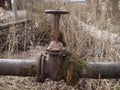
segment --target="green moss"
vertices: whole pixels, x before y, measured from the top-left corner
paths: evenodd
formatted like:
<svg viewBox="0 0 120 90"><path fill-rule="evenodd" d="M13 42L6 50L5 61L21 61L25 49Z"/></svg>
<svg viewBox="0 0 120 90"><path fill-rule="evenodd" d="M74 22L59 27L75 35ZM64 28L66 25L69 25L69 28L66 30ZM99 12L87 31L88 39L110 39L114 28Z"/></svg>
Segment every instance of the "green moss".
<svg viewBox="0 0 120 90"><path fill-rule="evenodd" d="M79 80L79 78L83 76L84 74L84 70L83 70L85 66L85 62L81 60L82 61L77 62L79 61L70 61L67 73L67 77L71 77L69 81L69 78L66 79L68 79L67 82L68 84L73 85L77 84ZM72 67L72 68L71 69L71 67ZM70 74L72 75L69 75Z"/></svg>
<svg viewBox="0 0 120 90"><path fill-rule="evenodd" d="M59 71L58 70L57 80L64 79L66 80L68 84L73 85L77 84L79 79L79 77L81 77L85 74L83 69L87 66L86 65L85 61L81 60L78 60L78 57L76 57L77 55L73 55L75 56L75 58L70 56L73 54L71 53L66 54L68 55L65 60L61 65Z"/></svg>
<svg viewBox="0 0 120 90"><path fill-rule="evenodd" d="M117 85L116 90L120 90L120 87L118 86Z"/></svg>

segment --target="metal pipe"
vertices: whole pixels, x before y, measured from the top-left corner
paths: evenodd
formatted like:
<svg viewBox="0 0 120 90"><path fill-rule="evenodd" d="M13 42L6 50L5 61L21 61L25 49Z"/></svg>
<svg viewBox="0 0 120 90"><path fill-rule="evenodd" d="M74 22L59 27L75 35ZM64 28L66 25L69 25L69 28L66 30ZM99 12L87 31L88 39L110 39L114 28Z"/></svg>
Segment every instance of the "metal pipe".
<svg viewBox="0 0 120 90"><path fill-rule="evenodd" d="M0 75L5 75L20 76L34 76L37 74L38 66L39 68L38 64L38 60L31 60L15 59L0 59ZM88 62L83 68L84 73L81 77L80 75L79 78L88 78L99 79L97 78L106 79L113 79L120 78L120 63L112 62Z"/></svg>
<svg viewBox="0 0 120 90"><path fill-rule="evenodd" d="M88 78L99 79L97 78L106 79L111 79L120 78L120 63L116 62L91 62L87 63L87 64L84 70L85 70L85 76L82 77L86 78L84 77Z"/></svg>
<svg viewBox="0 0 120 90"><path fill-rule="evenodd" d="M38 61L36 60L30 60L16 59L0 59L0 75L6 75L21 76L33 76L37 73L38 65Z"/></svg>
<svg viewBox="0 0 120 90"><path fill-rule="evenodd" d="M13 17L14 21L17 21L17 16L16 5L15 0L11 0L12 5Z"/></svg>
<svg viewBox="0 0 120 90"><path fill-rule="evenodd" d="M92 62L84 63L86 62L82 63L76 62L71 62L71 64L70 64L68 69L67 72L66 80L68 84L73 85L77 84L80 78L85 78L100 79L119 79L120 77L120 63L116 62Z"/></svg>
<svg viewBox="0 0 120 90"><path fill-rule="evenodd" d="M8 28L12 25L14 25L23 24L23 26L26 22L30 22L30 20L28 19L21 19L23 20L18 20L16 21L3 24L0 25L0 30L2 30Z"/></svg>

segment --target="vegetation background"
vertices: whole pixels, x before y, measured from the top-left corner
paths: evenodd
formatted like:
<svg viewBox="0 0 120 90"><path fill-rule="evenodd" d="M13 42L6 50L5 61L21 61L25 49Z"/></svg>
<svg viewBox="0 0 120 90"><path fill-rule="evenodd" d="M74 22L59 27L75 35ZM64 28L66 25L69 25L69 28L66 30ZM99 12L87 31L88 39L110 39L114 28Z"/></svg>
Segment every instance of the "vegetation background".
<svg viewBox="0 0 120 90"><path fill-rule="evenodd" d="M62 16L61 18L60 25L60 29L64 36L64 39L67 45L67 50L70 52L74 53L73 56L77 57L78 60L81 60L97 62L97 61L102 62L109 62L107 61L115 62L119 62L120 60L120 0L86 0L86 2L76 3L71 2L68 0L59 0L61 1L55 0L48 1L40 0L18 0L19 3L17 3L18 8L26 11L27 13L27 18L31 20L31 22L24 25L11 26L11 27L4 30L0 31L0 43L1 57L12 58L16 58L16 53L18 53L22 51L26 52L32 48L32 49L38 46L42 46L47 47L52 38L51 33L53 29L53 20L52 15L48 15L43 12L47 9L58 9L67 10L71 13L70 14ZM99 80L87 79L80 79L79 83L73 88L75 89L79 88L79 90L119 90L120 88L120 81L119 79L109 80L103 79L105 80L97 79Z"/></svg>

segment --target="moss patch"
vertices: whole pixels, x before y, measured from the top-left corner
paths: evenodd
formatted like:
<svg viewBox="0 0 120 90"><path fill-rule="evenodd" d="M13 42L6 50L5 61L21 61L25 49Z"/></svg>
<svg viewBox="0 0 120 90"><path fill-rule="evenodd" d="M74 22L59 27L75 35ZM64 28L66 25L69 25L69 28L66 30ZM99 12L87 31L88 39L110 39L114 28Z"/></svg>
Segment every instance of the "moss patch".
<svg viewBox="0 0 120 90"><path fill-rule="evenodd" d="M81 60L77 60L77 57L73 58L74 57L69 57L73 54L69 53L65 60L61 65L59 71L58 70L57 80L64 79L66 80L69 85L74 85L78 83L79 79L79 77L81 77L85 74L83 69L87 66L86 65L85 61ZM71 60L72 59L74 60Z"/></svg>

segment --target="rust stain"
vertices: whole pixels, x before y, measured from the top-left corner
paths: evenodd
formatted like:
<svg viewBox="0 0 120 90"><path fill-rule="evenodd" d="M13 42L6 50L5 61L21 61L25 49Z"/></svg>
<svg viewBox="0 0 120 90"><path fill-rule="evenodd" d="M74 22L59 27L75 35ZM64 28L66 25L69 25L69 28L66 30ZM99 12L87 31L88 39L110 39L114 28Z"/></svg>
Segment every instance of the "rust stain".
<svg viewBox="0 0 120 90"><path fill-rule="evenodd" d="M71 83L72 79L73 72L74 68L73 65L70 65L67 72L67 78L66 78L69 85Z"/></svg>

